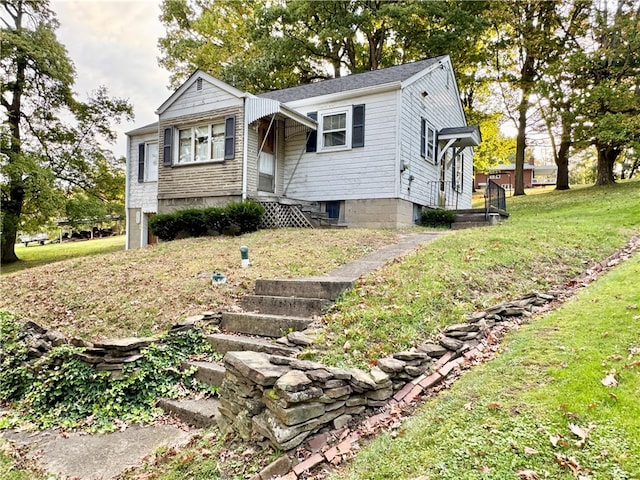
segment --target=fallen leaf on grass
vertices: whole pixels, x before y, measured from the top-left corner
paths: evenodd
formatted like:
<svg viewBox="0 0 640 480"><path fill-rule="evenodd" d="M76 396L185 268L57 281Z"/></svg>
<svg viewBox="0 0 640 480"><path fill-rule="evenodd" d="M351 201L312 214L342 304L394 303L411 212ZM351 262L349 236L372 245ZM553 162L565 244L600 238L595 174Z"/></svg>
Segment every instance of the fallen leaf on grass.
<svg viewBox="0 0 640 480"><path fill-rule="evenodd" d="M495 402L487 404L487 408L490 410L496 410L500 409L500 404Z"/></svg>
<svg viewBox="0 0 640 480"><path fill-rule="evenodd" d="M522 469L517 472L518 477L524 480L539 480L540 478L538 474L535 471L527 469Z"/></svg>
<svg viewBox="0 0 640 480"><path fill-rule="evenodd" d="M524 449L524 453L530 455L536 455L539 453L538 451L534 449L529 447L525 447Z"/></svg>
<svg viewBox="0 0 640 480"><path fill-rule="evenodd" d="M556 454L556 460L558 464L562 467L569 468L572 472L573 475L577 477L582 468L578 462L573 457L569 457L563 454Z"/></svg>
<svg viewBox="0 0 640 480"><path fill-rule="evenodd" d="M579 425L573 424L569 424L569 428L572 433L577 436L580 440L574 443L578 447L583 447L586 442L587 437L590 432L593 428L592 424L587 428L580 427Z"/></svg>
<svg viewBox="0 0 640 480"><path fill-rule="evenodd" d="M618 385L618 381L615 378L615 374L613 373L608 373L601 381L601 382L604 386L609 387L614 387Z"/></svg>

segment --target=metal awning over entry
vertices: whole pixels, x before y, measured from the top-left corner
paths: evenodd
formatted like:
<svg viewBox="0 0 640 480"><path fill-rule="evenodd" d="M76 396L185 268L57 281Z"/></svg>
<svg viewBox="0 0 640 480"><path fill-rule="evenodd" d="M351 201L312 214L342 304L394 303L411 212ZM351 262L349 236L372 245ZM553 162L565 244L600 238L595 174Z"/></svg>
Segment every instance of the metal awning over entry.
<svg viewBox="0 0 640 480"><path fill-rule="evenodd" d="M455 157L459 152L465 148L478 146L482 141L479 127L475 125L472 126L456 127L441 129L438 133L438 141L440 145L438 156L438 162L441 162L446 152L449 148L454 148L453 157Z"/></svg>
<svg viewBox="0 0 640 480"><path fill-rule="evenodd" d="M299 131L304 132L310 130L317 131L317 122L314 120L290 108L275 100L265 98L253 97L246 98L245 109L245 120L248 125L257 120L269 116L274 118L278 116L286 120L286 135L288 138Z"/></svg>

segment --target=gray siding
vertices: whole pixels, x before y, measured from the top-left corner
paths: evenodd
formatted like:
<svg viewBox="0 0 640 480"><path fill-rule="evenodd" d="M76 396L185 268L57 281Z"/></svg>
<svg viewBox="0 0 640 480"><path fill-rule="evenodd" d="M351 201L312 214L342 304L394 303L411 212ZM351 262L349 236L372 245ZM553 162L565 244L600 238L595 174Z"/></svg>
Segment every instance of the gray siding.
<svg viewBox="0 0 640 480"><path fill-rule="evenodd" d="M437 132L443 128L466 126L466 121L459 98L451 65L448 59L443 59L444 69L436 68L403 89L400 102L401 106L400 129L401 133L400 150L400 161L409 166L401 175L399 197L422 206L430 203L431 183L439 180L439 166L420 156L421 136L421 119L424 118ZM464 185L463 190L458 199L458 208L471 208L472 174L472 149L468 148L464 152L465 161L463 179ZM450 182L453 176L450 167L445 173L445 181ZM427 97L423 96L422 92L427 92ZM449 190L448 195L456 195Z"/></svg>
<svg viewBox="0 0 640 480"><path fill-rule="evenodd" d="M397 149L396 134L396 121L397 109L395 92L391 91L334 102L328 102L320 97L316 103L295 108L300 112L306 114L312 111L319 111L351 107L356 104L365 104L365 147L332 152L314 152L304 153L298 164L298 159L305 146L305 135L299 135L287 140L285 152L286 160L284 175L284 183L289 185L286 194L290 197L306 200L321 201L394 197L396 193L396 153Z"/></svg>

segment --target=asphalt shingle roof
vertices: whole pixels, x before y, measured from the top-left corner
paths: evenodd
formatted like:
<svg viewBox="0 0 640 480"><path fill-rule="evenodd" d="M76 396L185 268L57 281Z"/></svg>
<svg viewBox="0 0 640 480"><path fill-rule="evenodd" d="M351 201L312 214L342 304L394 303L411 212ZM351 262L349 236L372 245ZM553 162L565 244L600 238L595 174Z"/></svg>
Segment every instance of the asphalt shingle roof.
<svg viewBox="0 0 640 480"><path fill-rule="evenodd" d="M313 83L275 91L263 93L257 96L275 100L285 103L307 98L336 93L397 82L402 82L444 58L441 56L433 58L381 69Z"/></svg>

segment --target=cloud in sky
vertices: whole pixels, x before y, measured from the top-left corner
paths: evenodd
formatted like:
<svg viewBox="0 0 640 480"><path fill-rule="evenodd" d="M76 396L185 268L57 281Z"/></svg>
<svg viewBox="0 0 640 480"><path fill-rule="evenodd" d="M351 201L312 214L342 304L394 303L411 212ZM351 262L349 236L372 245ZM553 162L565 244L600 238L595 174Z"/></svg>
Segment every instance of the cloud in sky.
<svg viewBox="0 0 640 480"><path fill-rule="evenodd" d="M52 0L51 9L55 12L60 23L57 33L59 41L65 45L76 67L77 75L75 89L80 99L86 99L86 95L100 86L106 86L111 96L128 99L134 108L135 121L117 126L118 140L113 149L115 156L126 155L126 139L124 132L157 120L154 112L171 93L168 89L169 73L157 65L158 52L157 39L165 33L159 18L161 0Z"/></svg>

